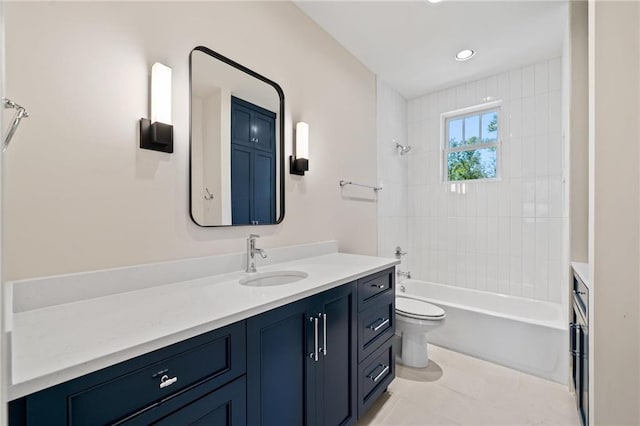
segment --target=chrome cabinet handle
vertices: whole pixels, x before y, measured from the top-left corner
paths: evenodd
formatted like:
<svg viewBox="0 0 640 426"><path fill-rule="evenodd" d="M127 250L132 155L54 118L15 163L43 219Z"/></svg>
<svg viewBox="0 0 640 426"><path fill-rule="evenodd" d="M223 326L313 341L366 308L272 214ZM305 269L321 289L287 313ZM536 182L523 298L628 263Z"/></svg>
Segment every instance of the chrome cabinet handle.
<svg viewBox="0 0 640 426"><path fill-rule="evenodd" d="M389 324L390 320L389 318L380 318L376 321L381 320L382 322L378 325L376 326L370 325L368 328L375 332L377 331L386 325Z"/></svg>
<svg viewBox="0 0 640 426"><path fill-rule="evenodd" d="M371 286L376 288L381 289L385 288L385 285L383 284L372 284Z"/></svg>
<svg viewBox="0 0 640 426"><path fill-rule="evenodd" d="M313 352L309 354L309 357L313 359L316 363L318 360L318 345L319 341L318 334L318 318L316 317L310 317L309 320L314 323L314 350Z"/></svg>
<svg viewBox="0 0 640 426"><path fill-rule="evenodd" d="M163 375L161 379L159 387L162 389L167 387L173 384L178 380L177 376L172 378L169 378L168 375Z"/></svg>
<svg viewBox="0 0 640 426"><path fill-rule="evenodd" d="M389 370L389 366L387 365L379 364L378 368L379 367L383 367L383 370L378 374L375 377L371 375L367 377L370 379L374 382L376 382L386 374Z"/></svg>
<svg viewBox="0 0 640 426"><path fill-rule="evenodd" d="M577 350L570 350L570 354L573 356L578 357L580 357L580 352Z"/></svg>
<svg viewBox="0 0 640 426"><path fill-rule="evenodd" d="M582 326L581 325L576 323L571 322L569 323L569 327L570 329L581 330L582 328Z"/></svg>
<svg viewBox="0 0 640 426"><path fill-rule="evenodd" d="M586 292L577 290L573 290L573 293L577 295L586 295Z"/></svg>
<svg viewBox="0 0 640 426"><path fill-rule="evenodd" d="M327 316L325 312L322 316L323 316L323 349L322 347L323 355L326 356L327 354Z"/></svg>

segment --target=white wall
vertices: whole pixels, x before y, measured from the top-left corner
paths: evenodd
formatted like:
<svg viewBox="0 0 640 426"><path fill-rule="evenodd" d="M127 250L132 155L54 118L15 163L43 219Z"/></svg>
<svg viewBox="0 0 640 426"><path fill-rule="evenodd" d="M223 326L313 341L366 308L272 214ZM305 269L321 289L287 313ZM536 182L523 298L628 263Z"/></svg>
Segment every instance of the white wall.
<svg viewBox="0 0 640 426"><path fill-rule="evenodd" d="M263 235L260 244L264 248L329 239L339 239L341 251L376 254L376 204L343 200L338 183L340 179L369 182L376 181L375 76L293 5L287 2L156 2L152 3L102 2L14 2L5 4L7 40L7 94L27 106L31 115L21 128L14 148L7 154L4 185L5 251L5 278L15 279L245 250L244 239L251 232ZM302 120L310 124L310 169L305 177L286 176L286 217L280 226L200 229L188 217L188 139L189 131L188 54L196 45L204 45L280 83L286 97L285 156L291 152L291 125ZM138 149L138 119L148 115L148 76L151 64L158 61L173 67L173 107L175 152L171 155Z"/></svg>
<svg viewBox="0 0 640 426"><path fill-rule="evenodd" d="M588 128L588 21L587 11L588 7L586 2L575 1L569 3L570 35L570 51L569 58L571 64L570 93L571 104L570 111L570 148L569 152L570 166L570 193L571 261L587 262L588 258L588 144L589 137Z"/></svg>
<svg viewBox="0 0 640 426"><path fill-rule="evenodd" d="M589 256L591 281L589 330L591 343L590 364L590 423L601 425L640 425L640 274L640 174L638 164L640 153L640 7L637 2L598 2L589 2Z"/></svg>
<svg viewBox="0 0 640 426"><path fill-rule="evenodd" d="M231 120L221 114L228 109L223 108L223 97L222 92L219 88L204 99L203 106L203 117L207 117L203 122L203 159L204 187L193 187L202 189L202 194L206 193L204 188L208 188L214 196L212 200L205 200L205 217L201 224L223 224L228 225L232 222L222 222L222 215L223 201L227 207L231 201L222 198L222 180L223 166L229 166L223 169L226 171L230 165L230 158L222 158L221 150L225 143L230 143L229 136L224 140L223 128L228 131L230 126L225 123ZM224 96L225 103L229 103L229 96ZM195 196L199 195L197 191Z"/></svg>
<svg viewBox="0 0 640 426"><path fill-rule="evenodd" d="M414 277L429 281L530 298L559 302L566 298L566 267L564 230L567 224L563 184L564 179L561 101L561 58L549 60L436 92L408 102L409 143L415 148L409 155L408 227L409 245L409 265ZM502 100L499 131L502 142L500 153L501 180L465 183L464 193L451 191L450 185L441 182L440 114L483 103L488 100Z"/></svg>
<svg viewBox="0 0 640 426"><path fill-rule="evenodd" d="M199 188L205 188L204 165L204 142L203 113L203 98L199 97L193 96L192 101L191 119L192 125L192 130L191 134L192 144L191 148L193 157L200 160L191 162L191 182L194 189L194 195L192 201L192 215L194 219L202 224L206 217L206 201L203 193L201 196Z"/></svg>
<svg viewBox="0 0 640 426"><path fill-rule="evenodd" d="M395 146L396 142L404 145L408 145L407 128L407 102L400 94L379 78L377 78L377 127L378 177L384 189L378 195L378 256L393 257L396 246L400 246L404 251L408 251L407 221L408 155L401 156ZM403 263L398 269L406 271L408 266L403 257Z"/></svg>
<svg viewBox="0 0 640 426"><path fill-rule="evenodd" d="M5 292L0 290L0 326L2 331L0 334L0 424L7 424L6 397L7 393L9 366L9 360L7 348L8 334L3 331L6 330L5 313ZM5 87L5 37L4 14L4 3L0 3L0 97L6 96ZM0 212L4 206L2 195L4 178L3 170L3 160L4 154L0 149ZM2 244L3 228L4 221L0 214L0 258L2 258L5 250L4 244ZM2 278L4 269L4 262L0 259L0 282L4 285ZM0 114L0 129L4 130L4 126L6 122L2 114Z"/></svg>

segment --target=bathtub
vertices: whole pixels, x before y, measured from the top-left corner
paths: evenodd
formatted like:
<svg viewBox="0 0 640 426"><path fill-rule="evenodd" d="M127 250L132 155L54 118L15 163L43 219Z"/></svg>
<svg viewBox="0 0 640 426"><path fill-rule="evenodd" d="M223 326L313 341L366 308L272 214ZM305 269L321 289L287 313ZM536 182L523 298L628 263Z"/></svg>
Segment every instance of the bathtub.
<svg viewBox="0 0 640 426"><path fill-rule="evenodd" d="M397 284L397 297L409 297L425 300L441 307L446 311L446 321L444 325L428 334L427 339L430 343L564 384L568 382L568 330L567 315L561 304L540 301L415 280L405 280Z"/></svg>

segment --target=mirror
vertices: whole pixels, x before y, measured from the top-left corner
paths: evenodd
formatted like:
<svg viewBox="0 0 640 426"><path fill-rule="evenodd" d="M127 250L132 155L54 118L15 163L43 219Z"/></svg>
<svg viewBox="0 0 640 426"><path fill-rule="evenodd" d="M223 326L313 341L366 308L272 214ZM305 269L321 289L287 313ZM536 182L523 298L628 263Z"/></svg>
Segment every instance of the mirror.
<svg viewBox="0 0 640 426"><path fill-rule="evenodd" d="M200 226L264 225L280 223L284 216L284 93L278 84L235 62L205 47L199 46L190 52L190 213L193 221Z"/></svg>

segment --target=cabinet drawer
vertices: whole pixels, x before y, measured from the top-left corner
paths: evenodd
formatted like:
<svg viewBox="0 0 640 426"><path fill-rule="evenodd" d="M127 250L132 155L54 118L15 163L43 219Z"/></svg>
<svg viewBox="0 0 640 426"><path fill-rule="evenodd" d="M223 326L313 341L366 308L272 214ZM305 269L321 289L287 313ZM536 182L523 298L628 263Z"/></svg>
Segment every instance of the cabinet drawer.
<svg viewBox="0 0 640 426"><path fill-rule="evenodd" d="M122 426L143 426L152 425L156 426L195 425L220 426L246 426L246 377L242 376L234 381L214 391L195 398L187 392L184 397L174 398L168 403L154 409L146 411L122 424ZM181 399L191 399L186 405Z"/></svg>
<svg viewBox="0 0 640 426"><path fill-rule="evenodd" d="M385 297L384 299L363 311L359 315L359 320L358 339L359 345L358 356L360 361L369 356L383 342L393 335L395 331L395 305L393 297Z"/></svg>
<svg viewBox="0 0 640 426"><path fill-rule="evenodd" d="M589 296L588 289L582 281L577 274L574 273L574 281L573 290L574 298L577 302L581 309L585 317L588 317L589 301Z"/></svg>
<svg viewBox="0 0 640 426"><path fill-rule="evenodd" d="M388 269L358 280L358 304L359 310L365 309L368 305L386 294L392 294L395 286L395 268L390 268Z"/></svg>
<svg viewBox="0 0 640 426"><path fill-rule="evenodd" d="M206 383L209 388L218 387L245 373L246 369L245 338L245 325L243 321L144 355L27 397L27 424L101 425L119 422L129 419L142 412L147 411Z"/></svg>
<svg viewBox="0 0 640 426"><path fill-rule="evenodd" d="M366 410L384 391L391 382L395 376L395 356L391 342L390 338L385 344L376 351L359 366L359 399L358 404L360 417Z"/></svg>

